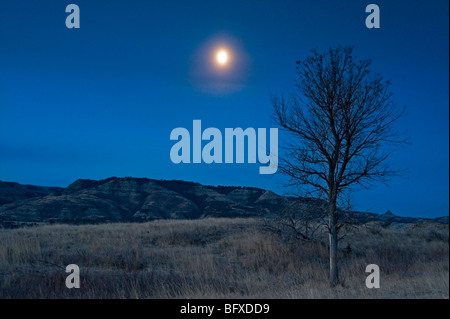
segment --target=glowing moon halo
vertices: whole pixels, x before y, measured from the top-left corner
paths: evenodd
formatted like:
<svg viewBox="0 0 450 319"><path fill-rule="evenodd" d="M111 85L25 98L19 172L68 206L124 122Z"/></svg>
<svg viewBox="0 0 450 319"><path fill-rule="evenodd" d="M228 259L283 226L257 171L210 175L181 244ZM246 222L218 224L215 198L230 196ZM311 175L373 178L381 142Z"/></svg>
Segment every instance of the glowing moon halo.
<svg viewBox="0 0 450 319"><path fill-rule="evenodd" d="M228 60L228 55L226 51L222 50L220 51L219 51L217 55L217 59L218 63L222 65L226 64L226 63Z"/></svg>

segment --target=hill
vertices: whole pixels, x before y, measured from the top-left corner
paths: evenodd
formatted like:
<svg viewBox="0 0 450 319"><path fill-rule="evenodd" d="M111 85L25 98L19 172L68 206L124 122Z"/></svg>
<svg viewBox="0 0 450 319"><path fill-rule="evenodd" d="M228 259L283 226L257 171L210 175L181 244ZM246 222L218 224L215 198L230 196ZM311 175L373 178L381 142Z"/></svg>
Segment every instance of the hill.
<svg viewBox="0 0 450 319"><path fill-rule="evenodd" d="M48 223L68 223L75 224L117 222L142 222L161 219L197 219L209 217L273 217L279 215L295 203L316 203L320 205L321 201L312 199L281 196L267 190L250 187L222 186L206 186L198 183L175 180L159 180L127 177L123 178L113 177L101 180L78 179L66 188L36 186L0 181L0 225L7 228ZM371 221L381 221L389 223L413 223L422 221L426 219L400 217L390 213L382 215L367 213L347 212L354 223L365 223ZM437 222L448 223L448 218L439 218Z"/></svg>

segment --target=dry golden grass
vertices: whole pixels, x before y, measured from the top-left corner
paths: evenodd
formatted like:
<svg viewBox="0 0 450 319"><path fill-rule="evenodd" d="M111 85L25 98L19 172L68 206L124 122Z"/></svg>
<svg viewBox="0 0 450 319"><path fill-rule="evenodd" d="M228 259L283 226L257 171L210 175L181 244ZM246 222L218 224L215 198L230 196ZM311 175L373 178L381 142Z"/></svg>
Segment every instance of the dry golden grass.
<svg viewBox="0 0 450 319"><path fill-rule="evenodd" d="M91 225L74 226L66 225L53 225L16 229L0 229L0 298L448 298L449 284L449 258L448 225L425 224L403 230L387 229L375 223L349 231L348 237L340 242L343 248L350 244L352 250L349 254L342 252L340 258L341 283L332 290L328 285L328 272L327 247L318 243L296 244L285 242L275 234L265 231L261 219L205 219L189 221L172 220L143 223ZM381 272L381 289L368 289L365 285L365 266L372 263L379 264ZM68 289L65 285L65 266L74 263L81 268L81 289Z"/></svg>

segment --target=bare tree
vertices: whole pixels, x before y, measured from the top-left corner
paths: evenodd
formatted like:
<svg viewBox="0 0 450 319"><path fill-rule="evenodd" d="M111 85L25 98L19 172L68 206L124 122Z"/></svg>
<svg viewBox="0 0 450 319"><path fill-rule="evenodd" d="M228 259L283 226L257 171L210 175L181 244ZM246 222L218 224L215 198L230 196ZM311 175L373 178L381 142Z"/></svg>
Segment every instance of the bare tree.
<svg viewBox="0 0 450 319"><path fill-rule="evenodd" d="M389 90L389 82L370 70L370 60L357 60L353 55L353 47L336 47L324 52L312 51L312 55L303 60L296 62L298 78L296 93L287 98L282 95L271 95L274 111L274 120L291 138L283 158L280 161L279 169L290 177L293 184L306 186L324 196L327 201L327 223L329 242L330 272L330 286L336 286L339 277L337 260L339 223L337 204L341 194L352 186L359 185L367 188L375 181L387 182L390 178L400 172L392 168L388 160L395 146L405 142L395 127L395 123L404 114L404 109L398 108L392 99L392 94Z"/></svg>

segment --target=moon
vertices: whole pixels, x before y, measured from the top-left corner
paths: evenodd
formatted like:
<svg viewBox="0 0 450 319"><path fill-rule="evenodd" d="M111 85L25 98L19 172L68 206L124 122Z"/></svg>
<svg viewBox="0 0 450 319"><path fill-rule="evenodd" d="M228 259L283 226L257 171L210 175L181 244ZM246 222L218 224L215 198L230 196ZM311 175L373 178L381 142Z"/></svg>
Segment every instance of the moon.
<svg viewBox="0 0 450 319"><path fill-rule="evenodd" d="M222 50L218 52L217 56L217 60L219 64L223 65L227 63L228 59L228 53L224 50Z"/></svg>

